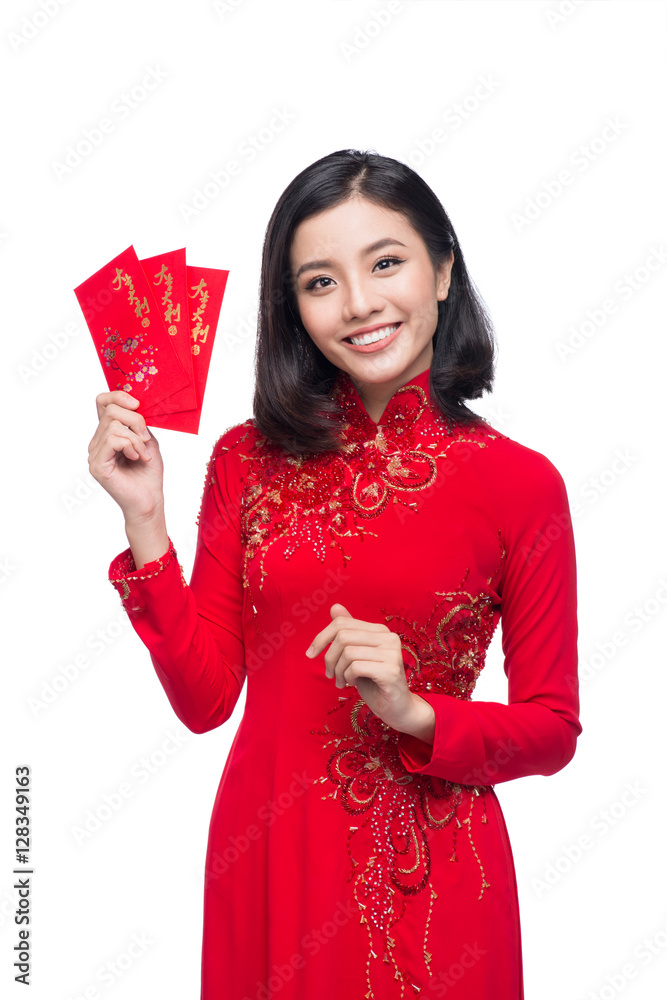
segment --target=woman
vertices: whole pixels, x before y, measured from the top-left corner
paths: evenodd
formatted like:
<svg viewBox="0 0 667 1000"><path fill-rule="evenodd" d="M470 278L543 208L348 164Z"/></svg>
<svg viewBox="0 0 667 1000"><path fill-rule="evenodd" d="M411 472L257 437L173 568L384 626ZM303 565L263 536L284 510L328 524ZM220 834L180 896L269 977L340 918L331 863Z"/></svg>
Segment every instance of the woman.
<svg viewBox="0 0 667 1000"><path fill-rule="evenodd" d="M246 707L222 774L210 824L204 900L202 1000L321 1000L450 995L517 1000L523 996L519 912L511 846L494 785L526 775L555 773L572 759L579 732L575 557L567 494L560 474L544 456L511 440L474 414L464 403L490 389L493 371L493 329L469 277L452 225L434 193L408 166L376 154L343 149L311 164L286 187L269 222L263 251L254 417L227 429L212 449L198 519L198 542L189 586L164 521L160 450L130 395L119 390L97 396L99 424L90 446L90 470L123 508L129 546L112 561L109 574L179 719L197 734L226 722L247 679ZM472 701L471 695L497 621L501 621L510 703Z"/></svg>

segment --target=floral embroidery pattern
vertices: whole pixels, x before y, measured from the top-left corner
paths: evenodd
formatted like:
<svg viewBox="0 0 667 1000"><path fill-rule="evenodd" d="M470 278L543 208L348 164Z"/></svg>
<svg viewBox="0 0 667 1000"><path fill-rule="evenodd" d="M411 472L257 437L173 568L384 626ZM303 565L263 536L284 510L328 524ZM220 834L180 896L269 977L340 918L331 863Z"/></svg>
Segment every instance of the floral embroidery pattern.
<svg viewBox="0 0 667 1000"><path fill-rule="evenodd" d="M494 604L490 591L474 595L462 589L465 577L458 589L451 592L436 592L437 601L429 621L423 626L408 622L399 616L385 615L386 622L399 618L403 623L403 629L392 628L401 635L404 661L407 653L406 676L410 689L415 692L430 691L447 694L463 700L470 700L474 687L485 661L485 655L499 619L499 610ZM489 587L498 574L506 554L499 535L500 559L497 568L487 581Z"/></svg>
<svg viewBox="0 0 667 1000"><path fill-rule="evenodd" d="M250 464L243 498L242 525L244 548L243 586L249 586L249 563L258 555L260 570L260 591L266 574L263 559L270 545L280 538L288 539L283 554L287 560L302 545L308 546L323 563L328 547L338 547L346 563L351 558L341 543L346 537L373 534L367 523L382 513L391 503L400 503L418 514L420 504L405 497L432 487L438 474L437 460L445 459L452 444L467 442L481 448L486 447L485 437L495 437L482 427L442 433L442 443L433 442L433 428L437 425L442 432L446 425L430 406L423 387L409 383L397 391L389 402L380 424L375 424L354 397L350 383L339 378L332 393L348 419L342 430L343 451L304 456L290 456L259 435L245 458Z"/></svg>
<svg viewBox="0 0 667 1000"><path fill-rule="evenodd" d="M324 798L335 798L359 824L350 826L347 843L355 896L370 937L367 970L368 998L373 998L370 961L377 958L372 931L381 935L384 962L394 964L395 978L401 982L401 998L406 983L419 992L408 971L397 963L392 952L396 942L391 930L406 912L409 900L429 889L428 912L424 934L423 955L428 975L432 956L427 949L428 926L436 893L430 879L431 872L430 831L440 830L454 822L452 862L457 862L456 835L464 824L481 873L480 900L489 886L472 838L471 813L478 796L484 805L485 787L465 786L432 776L409 773L403 764L398 747L399 733L373 714L354 688L349 696L340 696L331 713L349 707L349 726L310 731L328 738L323 747L335 746L327 760L326 775L318 780L335 786ZM468 701L485 661L485 655L500 616L490 591L474 594L462 589L465 579L456 591L436 593L436 602L428 621L422 624L383 612L389 628L401 637L407 684L413 692L434 691ZM369 827L374 851L363 868L353 854L352 838L363 828ZM464 786L470 793L470 811L462 823L458 815ZM498 567L488 579L489 586L501 568L505 555L502 545ZM487 823L485 809L481 821Z"/></svg>

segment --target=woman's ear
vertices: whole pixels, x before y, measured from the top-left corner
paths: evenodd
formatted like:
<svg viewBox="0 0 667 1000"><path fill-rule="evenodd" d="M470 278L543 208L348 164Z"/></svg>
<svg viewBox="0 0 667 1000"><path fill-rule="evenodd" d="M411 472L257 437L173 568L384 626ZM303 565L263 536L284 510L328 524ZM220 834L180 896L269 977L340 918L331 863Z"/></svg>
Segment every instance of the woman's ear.
<svg viewBox="0 0 667 1000"><path fill-rule="evenodd" d="M449 258L437 268L439 277L438 281L437 296L438 300L444 300L447 298L451 281L451 273L455 258L452 250Z"/></svg>

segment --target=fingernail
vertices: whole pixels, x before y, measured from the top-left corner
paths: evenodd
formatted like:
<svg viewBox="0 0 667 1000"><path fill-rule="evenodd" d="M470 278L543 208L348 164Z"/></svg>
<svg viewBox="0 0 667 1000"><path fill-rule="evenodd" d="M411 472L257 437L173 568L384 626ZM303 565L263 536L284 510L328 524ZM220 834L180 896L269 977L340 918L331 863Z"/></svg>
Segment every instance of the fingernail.
<svg viewBox="0 0 667 1000"><path fill-rule="evenodd" d="M312 645L307 648L305 655L309 657L312 657L313 653L313 647Z"/></svg>

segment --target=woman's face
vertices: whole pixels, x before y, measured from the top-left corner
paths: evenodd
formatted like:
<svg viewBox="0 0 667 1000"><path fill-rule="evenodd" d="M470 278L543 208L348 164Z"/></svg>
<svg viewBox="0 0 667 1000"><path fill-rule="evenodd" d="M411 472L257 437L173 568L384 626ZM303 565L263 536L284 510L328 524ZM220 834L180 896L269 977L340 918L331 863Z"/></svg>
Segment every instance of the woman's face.
<svg viewBox="0 0 667 1000"><path fill-rule="evenodd" d="M343 203L307 219L297 227L291 247L290 264L296 299L302 323L313 341L325 357L350 375L356 383L398 383L427 370L433 355L432 339L437 325L437 302L447 298L454 255L436 271L432 264L423 241L403 215L356 195ZM389 336L361 349L351 344L349 338L369 327Z"/></svg>

